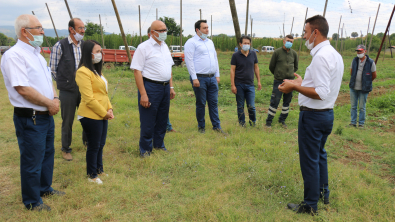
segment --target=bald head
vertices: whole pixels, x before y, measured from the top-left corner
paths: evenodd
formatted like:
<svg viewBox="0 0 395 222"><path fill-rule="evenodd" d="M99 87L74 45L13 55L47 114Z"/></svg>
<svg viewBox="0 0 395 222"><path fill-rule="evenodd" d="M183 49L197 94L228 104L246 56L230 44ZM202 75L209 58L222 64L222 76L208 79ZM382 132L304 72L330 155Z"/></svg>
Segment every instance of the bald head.
<svg viewBox="0 0 395 222"><path fill-rule="evenodd" d="M17 19L16 18L14 26L15 28L15 32L18 38L20 38L22 34L21 35L21 30L22 28L31 27L41 26L41 24L37 18L36 16L28 14L25 14L18 16ZM35 25L38 24L40 25Z"/></svg>
<svg viewBox="0 0 395 222"><path fill-rule="evenodd" d="M155 30L155 31L167 29L165 23L159 20L154 20L156 21L152 22L151 26L151 30Z"/></svg>

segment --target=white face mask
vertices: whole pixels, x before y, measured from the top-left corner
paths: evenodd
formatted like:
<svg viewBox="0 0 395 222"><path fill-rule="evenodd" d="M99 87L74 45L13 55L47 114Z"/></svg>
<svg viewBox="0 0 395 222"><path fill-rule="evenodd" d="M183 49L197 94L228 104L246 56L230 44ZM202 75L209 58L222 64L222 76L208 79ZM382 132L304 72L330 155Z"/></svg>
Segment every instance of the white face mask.
<svg viewBox="0 0 395 222"><path fill-rule="evenodd" d="M167 32L160 33L156 31L153 31L157 33L158 33L159 37L155 37L157 36L153 35L158 41L165 41L167 37Z"/></svg>
<svg viewBox="0 0 395 222"><path fill-rule="evenodd" d="M99 63L102 59L102 55L103 54L99 53L94 54L92 53L94 55L94 59L93 57L92 61L94 64Z"/></svg>
<svg viewBox="0 0 395 222"><path fill-rule="evenodd" d="M361 59L365 56L365 53L361 53L363 54L357 54L357 57Z"/></svg>
<svg viewBox="0 0 395 222"><path fill-rule="evenodd" d="M204 40L207 39L208 35L203 33L199 30L199 31L201 35L200 37Z"/></svg>
<svg viewBox="0 0 395 222"><path fill-rule="evenodd" d="M76 33L74 36L74 37L78 42L82 40L84 36L75 31L74 27L73 29Z"/></svg>
<svg viewBox="0 0 395 222"><path fill-rule="evenodd" d="M310 39L314 32L314 29L309 39L306 41L305 46L310 50L312 50L314 47L314 42L316 38L316 36L311 44L310 42L309 44Z"/></svg>

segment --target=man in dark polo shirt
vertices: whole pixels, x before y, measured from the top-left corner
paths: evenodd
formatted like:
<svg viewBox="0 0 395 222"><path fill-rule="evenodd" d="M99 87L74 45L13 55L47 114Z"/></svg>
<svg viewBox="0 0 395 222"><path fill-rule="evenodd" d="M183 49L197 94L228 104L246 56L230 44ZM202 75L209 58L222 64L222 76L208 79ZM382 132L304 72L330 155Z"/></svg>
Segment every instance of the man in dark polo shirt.
<svg viewBox="0 0 395 222"><path fill-rule="evenodd" d="M287 128L285 121L289 113L289 106L291 102L292 98L292 92L288 93L283 93L279 91L278 86L282 84L284 79L294 79L294 74L298 69L298 57L296 52L291 48L294 40L292 35L287 35L283 41L283 47L275 50L272 56L269 68L271 72L274 76L273 89L270 102L270 106L268 112L268 116L266 120L266 126L271 127L272 122L281 99L283 96L283 104L281 114L279 118L279 122L281 123L284 128Z"/></svg>
<svg viewBox="0 0 395 222"><path fill-rule="evenodd" d="M251 126L255 126L256 118L255 103L254 72L258 82L258 90L261 90L261 86L258 63L257 56L255 52L250 50L251 38L247 36L242 36L239 41L240 48L242 49L234 53L231 60L231 88L232 92L236 95L237 106L238 120L240 125L244 127L245 125L244 102L246 102L248 110L249 118L249 122Z"/></svg>

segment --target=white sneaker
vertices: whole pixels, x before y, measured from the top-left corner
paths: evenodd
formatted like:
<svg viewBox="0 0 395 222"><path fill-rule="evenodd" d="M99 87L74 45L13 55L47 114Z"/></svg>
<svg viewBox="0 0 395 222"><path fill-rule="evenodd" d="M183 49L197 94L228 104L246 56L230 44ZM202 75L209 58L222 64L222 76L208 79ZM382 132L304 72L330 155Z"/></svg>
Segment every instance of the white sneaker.
<svg viewBox="0 0 395 222"><path fill-rule="evenodd" d="M92 179L88 178L88 181L91 182L98 183L96 184L102 185L103 183L100 178L97 177L97 178Z"/></svg>

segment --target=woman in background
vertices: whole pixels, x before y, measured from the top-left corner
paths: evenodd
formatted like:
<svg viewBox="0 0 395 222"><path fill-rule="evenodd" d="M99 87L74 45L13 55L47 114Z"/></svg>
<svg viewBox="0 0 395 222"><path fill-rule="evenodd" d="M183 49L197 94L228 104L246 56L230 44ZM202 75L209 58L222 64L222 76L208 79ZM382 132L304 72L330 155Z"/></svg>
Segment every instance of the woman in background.
<svg viewBox="0 0 395 222"><path fill-rule="evenodd" d="M108 97L108 84L106 79L102 73L102 50L100 44L93 40L86 40L82 48L82 53L79 68L76 73L76 82L79 88L81 95L81 102L78 111L78 118L86 134L88 142L86 156L88 181L100 184L104 183L99 177L108 176L104 173L102 156L107 134L108 121L114 118L112 107Z"/></svg>

